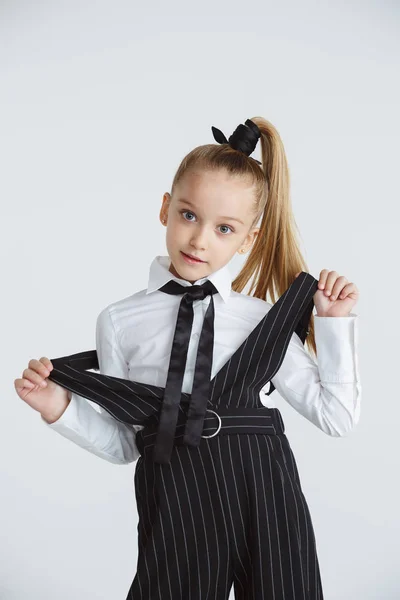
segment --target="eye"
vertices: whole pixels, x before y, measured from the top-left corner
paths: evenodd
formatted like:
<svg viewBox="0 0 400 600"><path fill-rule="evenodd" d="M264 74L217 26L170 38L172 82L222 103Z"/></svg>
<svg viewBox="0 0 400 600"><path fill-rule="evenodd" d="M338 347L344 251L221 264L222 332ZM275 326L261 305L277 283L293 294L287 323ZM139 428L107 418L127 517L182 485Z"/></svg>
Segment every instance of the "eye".
<svg viewBox="0 0 400 600"><path fill-rule="evenodd" d="M195 216L193 212L189 210L182 210L180 212L184 218L185 220L189 220L190 223L191 219L186 219L185 214L190 214ZM225 227L229 229L232 233L234 233L234 229L231 227L226 225L222 225L219 227ZM225 233L223 233L223 235L228 235Z"/></svg>
<svg viewBox="0 0 400 600"><path fill-rule="evenodd" d="M234 230L229 226L225 225L221 225L221 227L227 227L233 234Z"/></svg>
<svg viewBox="0 0 400 600"><path fill-rule="evenodd" d="M181 214L184 215L186 213L193 214L195 213L191 213L193 212L186 210L181 211Z"/></svg>

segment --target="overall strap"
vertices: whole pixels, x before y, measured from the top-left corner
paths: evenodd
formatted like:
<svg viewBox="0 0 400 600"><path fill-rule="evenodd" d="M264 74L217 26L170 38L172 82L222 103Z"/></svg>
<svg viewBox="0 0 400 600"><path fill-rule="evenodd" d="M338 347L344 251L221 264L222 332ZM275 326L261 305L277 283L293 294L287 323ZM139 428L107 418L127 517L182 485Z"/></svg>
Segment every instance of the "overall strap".
<svg viewBox="0 0 400 600"><path fill-rule="evenodd" d="M318 288L318 281L309 273L302 271L287 289L280 297L270 310L268 314L272 319L277 330L274 350L275 356L278 358L272 372L269 376L271 378L275 375L283 361L292 333L296 332L303 344L304 344L309 331L309 324L314 305L313 297ZM266 395L270 395L276 388L270 380L270 387Z"/></svg>
<svg viewBox="0 0 400 600"><path fill-rule="evenodd" d="M164 389L104 374L91 372L86 369L99 369L98 357L96 350L90 350L67 356L51 359L53 369L48 378L66 389L98 404L118 420L128 424L144 425L149 417L159 410Z"/></svg>

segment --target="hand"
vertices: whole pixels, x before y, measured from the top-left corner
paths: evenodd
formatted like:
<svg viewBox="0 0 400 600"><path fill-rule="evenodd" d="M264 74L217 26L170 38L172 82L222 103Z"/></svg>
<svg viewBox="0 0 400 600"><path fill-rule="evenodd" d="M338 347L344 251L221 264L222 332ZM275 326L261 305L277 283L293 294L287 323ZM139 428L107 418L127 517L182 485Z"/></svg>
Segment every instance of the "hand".
<svg viewBox="0 0 400 600"><path fill-rule="evenodd" d="M15 379L14 384L15 389L19 397L35 410L41 413L46 420L57 420L65 410L69 403L68 391L66 389L52 381L47 379L53 367L51 362L47 357L43 357L39 360L31 359L28 364L28 368L24 370L20 379Z"/></svg>
<svg viewBox="0 0 400 600"><path fill-rule="evenodd" d="M355 284L349 281L343 276L338 276L337 271L330 271L323 269L320 274L320 278L318 284L318 289L313 297L314 304L316 308L318 316L337 317L348 316L359 298L359 292ZM296 277L301 273L299 272Z"/></svg>

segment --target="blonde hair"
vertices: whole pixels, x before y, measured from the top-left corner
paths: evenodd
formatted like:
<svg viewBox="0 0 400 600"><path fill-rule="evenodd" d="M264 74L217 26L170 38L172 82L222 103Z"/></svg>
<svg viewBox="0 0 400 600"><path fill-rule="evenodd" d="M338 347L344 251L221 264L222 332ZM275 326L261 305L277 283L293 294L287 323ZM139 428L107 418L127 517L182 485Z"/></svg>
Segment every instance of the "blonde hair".
<svg viewBox="0 0 400 600"><path fill-rule="evenodd" d="M237 292L241 292L252 277L250 288L247 294L266 300L268 292L273 303L283 294L295 278L296 273L303 271L308 272L308 267L300 251L297 237L298 231L292 210L290 195L290 182L288 164L282 140L276 128L268 121L261 117L250 118L258 127L261 133L260 139L262 164L261 166L251 157L225 143L221 144L207 144L196 147L186 155L179 166L172 182L171 196L176 185L188 170L214 170L225 169L230 175L250 178L254 185L254 217L252 228L256 225L261 217L260 230L252 246L247 259L241 270L232 283L232 289ZM309 333L305 340L309 349L316 357L317 353L314 330L314 315L310 314Z"/></svg>

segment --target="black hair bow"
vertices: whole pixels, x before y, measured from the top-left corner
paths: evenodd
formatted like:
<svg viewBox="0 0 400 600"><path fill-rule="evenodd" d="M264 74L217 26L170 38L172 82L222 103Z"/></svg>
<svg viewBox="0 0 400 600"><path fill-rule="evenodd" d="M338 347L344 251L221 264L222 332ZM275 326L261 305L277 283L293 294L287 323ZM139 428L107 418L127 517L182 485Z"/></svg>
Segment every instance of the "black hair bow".
<svg viewBox="0 0 400 600"><path fill-rule="evenodd" d="M234 149L242 152L248 156L253 152L261 135L260 129L254 122L249 119L247 119L244 124L239 125L228 139L226 137L221 130L213 126L212 127L212 131L214 138L218 143L223 144L223 143L228 144ZM261 165L261 162L253 158L257 163Z"/></svg>

